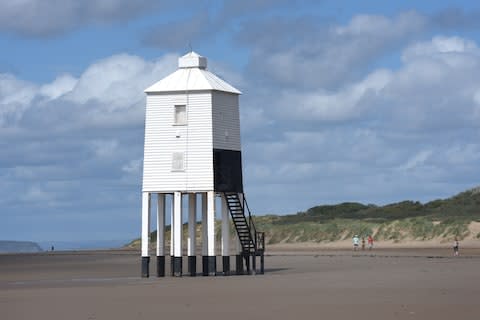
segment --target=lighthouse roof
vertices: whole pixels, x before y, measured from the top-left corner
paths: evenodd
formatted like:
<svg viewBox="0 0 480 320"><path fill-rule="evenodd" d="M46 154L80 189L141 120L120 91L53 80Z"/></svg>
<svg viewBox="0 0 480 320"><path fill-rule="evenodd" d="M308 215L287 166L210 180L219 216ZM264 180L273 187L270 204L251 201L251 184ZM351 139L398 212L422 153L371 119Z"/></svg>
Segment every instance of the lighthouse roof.
<svg viewBox="0 0 480 320"><path fill-rule="evenodd" d="M174 92L179 91L191 91L214 90L238 94L242 93L237 89L206 69L207 65L207 59L204 57L192 51L179 58L178 63L179 69L146 89L146 93Z"/></svg>

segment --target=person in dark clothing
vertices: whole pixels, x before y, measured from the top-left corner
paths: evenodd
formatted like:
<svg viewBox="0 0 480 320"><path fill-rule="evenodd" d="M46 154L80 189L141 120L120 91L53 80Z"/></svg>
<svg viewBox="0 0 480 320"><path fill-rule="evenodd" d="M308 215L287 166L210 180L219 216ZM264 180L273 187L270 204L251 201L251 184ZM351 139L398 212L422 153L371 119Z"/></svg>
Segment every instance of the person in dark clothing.
<svg viewBox="0 0 480 320"><path fill-rule="evenodd" d="M455 238L453 248L454 252L454 256L458 256L459 254L459 242L456 236Z"/></svg>

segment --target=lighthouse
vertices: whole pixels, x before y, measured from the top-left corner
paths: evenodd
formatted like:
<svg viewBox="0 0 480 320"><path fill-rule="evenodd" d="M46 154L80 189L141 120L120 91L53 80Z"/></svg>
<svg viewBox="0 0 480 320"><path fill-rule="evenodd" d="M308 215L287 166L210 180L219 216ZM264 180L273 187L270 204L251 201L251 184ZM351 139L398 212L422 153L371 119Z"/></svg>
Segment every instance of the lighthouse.
<svg viewBox="0 0 480 320"><path fill-rule="evenodd" d="M236 248L235 252L237 272L242 272L245 260L246 269L255 272L256 257L260 255L263 269L263 233L257 232L245 201L243 189L239 107L240 91L208 70L206 58L193 51L179 58L176 71L146 89L146 106L142 198L142 277L149 277L150 253L150 220L152 201L156 200L157 236L156 242L157 276L165 276L165 231L166 215L170 214L171 228L170 264L172 276L182 276L186 254L189 275L195 276L197 267L197 219L200 214L202 230L201 243L202 275L217 275L217 251L222 255L222 274L230 274L231 239L235 238ZM221 247L216 249L215 221L217 216L221 216ZM183 243L184 222L188 223L187 244ZM235 234L230 234L230 225L234 226ZM188 221L183 221L186 215Z"/></svg>

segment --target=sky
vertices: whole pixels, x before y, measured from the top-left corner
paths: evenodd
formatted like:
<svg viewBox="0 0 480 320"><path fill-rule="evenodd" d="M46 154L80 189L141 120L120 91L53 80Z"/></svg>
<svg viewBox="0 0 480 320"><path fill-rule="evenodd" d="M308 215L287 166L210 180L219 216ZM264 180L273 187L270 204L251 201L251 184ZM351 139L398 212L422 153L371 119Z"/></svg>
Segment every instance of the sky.
<svg viewBox="0 0 480 320"><path fill-rule="evenodd" d="M0 3L0 240L72 241L133 239L139 236L141 221L141 189L145 101L144 89L177 69L177 58L191 49L208 58L209 70L243 91L240 101L244 187L250 208L257 214L292 214L316 205L355 201L380 205L404 200L427 201L447 197L479 185L480 139L480 7L476 1L295 1L269 0L245 1L10 0Z"/></svg>

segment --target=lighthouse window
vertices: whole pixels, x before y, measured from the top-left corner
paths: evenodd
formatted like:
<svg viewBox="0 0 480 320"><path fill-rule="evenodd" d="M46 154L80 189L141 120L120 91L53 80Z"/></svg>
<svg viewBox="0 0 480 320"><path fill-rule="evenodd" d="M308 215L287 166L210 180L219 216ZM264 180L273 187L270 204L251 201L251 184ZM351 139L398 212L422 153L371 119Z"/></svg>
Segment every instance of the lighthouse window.
<svg viewBox="0 0 480 320"><path fill-rule="evenodd" d="M175 105L174 124L177 125L186 125L187 123L186 110L186 106L184 105Z"/></svg>
<svg viewBox="0 0 480 320"><path fill-rule="evenodd" d="M172 162L172 171L183 171L184 169L184 152L175 152L173 153Z"/></svg>

